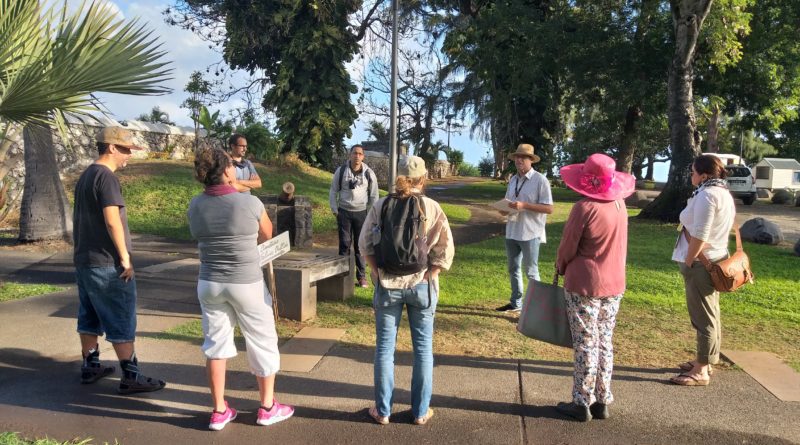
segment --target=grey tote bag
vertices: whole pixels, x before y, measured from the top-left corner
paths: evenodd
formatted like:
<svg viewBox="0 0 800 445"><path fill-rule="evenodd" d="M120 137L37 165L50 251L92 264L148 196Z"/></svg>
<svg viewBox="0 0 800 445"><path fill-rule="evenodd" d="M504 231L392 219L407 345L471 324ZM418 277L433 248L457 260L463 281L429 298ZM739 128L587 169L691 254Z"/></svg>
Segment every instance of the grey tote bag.
<svg viewBox="0 0 800 445"><path fill-rule="evenodd" d="M558 274L554 276L553 284L549 284L538 281L530 281L516 329L525 336L559 346L572 348L572 339L569 324L566 313L566 302L563 288L558 285Z"/></svg>

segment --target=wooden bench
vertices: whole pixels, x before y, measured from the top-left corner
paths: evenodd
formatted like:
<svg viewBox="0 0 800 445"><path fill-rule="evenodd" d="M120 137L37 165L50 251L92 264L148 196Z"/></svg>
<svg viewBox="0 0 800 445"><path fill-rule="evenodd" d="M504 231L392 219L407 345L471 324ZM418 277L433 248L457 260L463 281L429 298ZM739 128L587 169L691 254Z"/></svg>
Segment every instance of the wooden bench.
<svg viewBox="0 0 800 445"><path fill-rule="evenodd" d="M276 259L273 263L278 304L278 312L280 317L303 321L316 317L316 300L343 300L353 295L354 287L355 269L352 264L352 256L342 256L335 254L304 251L292 251ZM265 266L264 271L265 281L269 284L269 275Z"/></svg>

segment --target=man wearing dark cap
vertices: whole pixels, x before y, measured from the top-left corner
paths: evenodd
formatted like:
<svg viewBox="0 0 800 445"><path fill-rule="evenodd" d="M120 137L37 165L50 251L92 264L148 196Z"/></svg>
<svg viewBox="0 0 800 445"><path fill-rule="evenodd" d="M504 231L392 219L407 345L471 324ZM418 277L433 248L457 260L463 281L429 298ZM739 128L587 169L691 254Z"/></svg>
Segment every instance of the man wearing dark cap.
<svg viewBox="0 0 800 445"><path fill-rule="evenodd" d="M131 257L131 240L128 228L126 210L119 181L113 172L126 166L133 150L141 150L134 144L131 132L121 127L105 127L97 134L98 159L83 172L75 187L73 220L74 258L79 296L78 325L77 329L81 341L83 361L81 369L81 383L92 383L114 372L114 366L103 366L99 359L98 337L104 334L113 347L119 360L123 375L118 390L122 394L155 391L165 387L165 381L146 377L140 373L134 347L136 324L136 288Z"/></svg>

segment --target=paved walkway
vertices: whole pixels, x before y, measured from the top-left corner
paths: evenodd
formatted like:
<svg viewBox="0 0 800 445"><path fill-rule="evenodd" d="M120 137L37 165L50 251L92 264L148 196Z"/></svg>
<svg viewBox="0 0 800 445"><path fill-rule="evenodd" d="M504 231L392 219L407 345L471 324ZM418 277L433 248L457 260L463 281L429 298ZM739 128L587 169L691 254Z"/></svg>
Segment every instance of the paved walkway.
<svg viewBox="0 0 800 445"><path fill-rule="evenodd" d="M773 444L800 443L800 403L781 402L741 370L717 371L710 387L686 388L664 383L675 370L617 367L614 376L615 402L611 419L580 424L562 418L553 407L556 402L570 399L571 363L534 360L491 359L436 355L433 404L437 415L423 428L409 424L410 354L398 354L396 408L392 423L384 428L369 421L365 409L372 404L372 349L339 343L310 373L282 372L277 381L278 399L297 407L295 418L271 427L255 427L256 387L243 354L229 362L228 399L242 414L221 433L207 431L209 401L203 357L197 343L159 339L159 332L198 317L199 309L195 296L195 264L159 273L138 274L139 302L138 352L144 372L167 379L168 387L161 392L125 397L116 394L117 376L91 385L78 384L79 347L75 332L76 291L72 283L71 256L0 251L0 278L63 284L71 287L63 292L0 304L0 431L16 431L27 437L51 437L61 440L92 437L99 443L118 441L122 444L245 443L268 440L274 443L493 443L502 444L601 443L743 443ZM137 268L193 257L191 245L142 239L137 242ZM102 359L113 361L110 346L104 342Z"/></svg>

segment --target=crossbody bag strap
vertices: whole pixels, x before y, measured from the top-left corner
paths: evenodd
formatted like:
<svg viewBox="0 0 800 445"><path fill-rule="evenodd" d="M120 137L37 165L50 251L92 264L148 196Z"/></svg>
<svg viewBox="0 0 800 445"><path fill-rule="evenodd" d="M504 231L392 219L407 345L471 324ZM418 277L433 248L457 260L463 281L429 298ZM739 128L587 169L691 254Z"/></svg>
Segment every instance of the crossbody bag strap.
<svg viewBox="0 0 800 445"><path fill-rule="evenodd" d="M709 269L712 265L712 264L703 253L701 248L697 258L699 259L706 269ZM686 228L682 228L682 232L688 244L690 243L690 236Z"/></svg>
<svg viewBox="0 0 800 445"><path fill-rule="evenodd" d="M736 250L737 252L742 251L743 253L743 248L741 240L740 231L738 225L734 225L734 226L736 238Z"/></svg>

